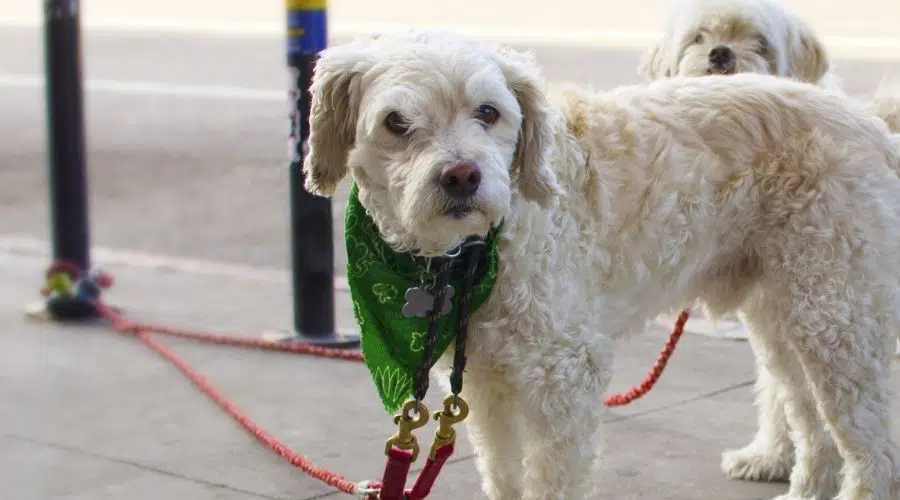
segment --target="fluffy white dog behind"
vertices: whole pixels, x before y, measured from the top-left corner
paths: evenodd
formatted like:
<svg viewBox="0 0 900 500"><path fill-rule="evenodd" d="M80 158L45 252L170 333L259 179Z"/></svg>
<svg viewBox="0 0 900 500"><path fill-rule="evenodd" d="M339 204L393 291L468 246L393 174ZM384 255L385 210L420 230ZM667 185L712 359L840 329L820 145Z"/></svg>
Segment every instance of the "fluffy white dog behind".
<svg viewBox="0 0 900 500"><path fill-rule="evenodd" d="M699 76L715 74L758 73L791 78L820 85L834 91L840 91L840 81L833 69L827 50L818 34L808 23L777 0L677 0L666 15L660 39L645 51L638 72L649 80L677 76ZM883 82L869 103L870 110L887 122L894 132L900 132L900 89Z"/></svg>
<svg viewBox="0 0 900 500"><path fill-rule="evenodd" d="M900 455L891 438L887 382L900 302L900 179L894 172L900 160L883 123L845 100L810 85L758 75L673 79L592 94L569 88L549 101L536 65L525 55L447 32L422 32L349 43L327 49L318 61L313 82L309 152L304 164L307 190L328 196L348 173L359 188L360 200L384 238L398 250L440 256L468 234L483 234L501 222L499 275L490 298L471 318L465 396L472 410L467 421L487 496L493 500L577 500L585 497L605 392L612 373L614 338L641 330L661 313L702 300L717 314L740 308L773 354L770 373L798 392L808 386L846 462L840 500L889 500L900 494ZM839 492L821 473L816 411L789 397L802 480L791 484L787 499L830 498Z"/></svg>
<svg viewBox="0 0 900 500"><path fill-rule="evenodd" d="M677 76L700 76L711 74L759 73L792 78L813 83L819 82L829 71L829 59L825 48L812 28L801 18L788 10L775 0L681 0L673 5L666 18L660 40L645 52L639 72L652 79Z"/></svg>
<svg viewBox="0 0 900 500"><path fill-rule="evenodd" d="M638 71L650 80L678 76L695 76L746 73L761 73L813 83L839 93L840 86L822 40L809 24L777 0L681 0L673 5L666 18L661 38L646 51ZM723 454L722 468L731 478L755 480L787 480L795 458L783 402L785 393L779 389L779 381L768 372L766 344L758 340L747 324L757 361L757 381L758 431L752 442L740 450L728 450ZM892 131L900 132L900 92L883 84L866 106L884 121ZM823 428L822 449L818 452L831 463L830 469L836 482L841 463L838 451Z"/></svg>

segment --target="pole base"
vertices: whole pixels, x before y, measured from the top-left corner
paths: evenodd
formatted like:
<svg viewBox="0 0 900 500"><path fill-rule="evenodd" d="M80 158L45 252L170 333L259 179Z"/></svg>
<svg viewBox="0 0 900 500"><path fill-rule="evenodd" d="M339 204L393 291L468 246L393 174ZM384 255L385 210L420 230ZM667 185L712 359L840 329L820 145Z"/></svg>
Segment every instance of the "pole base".
<svg viewBox="0 0 900 500"><path fill-rule="evenodd" d="M277 331L273 332L267 332L262 335L262 339L273 342L294 342L315 345L323 347L342 348L352 349L360 347L360 335L356 332L333 332L323 335L308 335L301 332L291 331Z"/></svg>
<svg viewBox="0 0 900 500"><path fill-rule="evenodd" d="M25 309L25 316L31 319L43 321L72 322L76 321L85 322L101 320L101 317L92 303L73 296L71 297L53 297L27 305ZM122 311L117 308L111 308L118 313Z"/></svg>

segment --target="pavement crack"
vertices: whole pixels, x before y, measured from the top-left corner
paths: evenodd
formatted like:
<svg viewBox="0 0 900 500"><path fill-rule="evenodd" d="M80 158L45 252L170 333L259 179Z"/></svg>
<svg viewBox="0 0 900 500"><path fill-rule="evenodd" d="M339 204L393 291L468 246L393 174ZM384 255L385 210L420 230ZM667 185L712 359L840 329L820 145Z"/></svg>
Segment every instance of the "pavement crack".
<svg viewBox="0 0 900 500"><path fill-rule="evenodd" d="M186 475L134 461L111 456L86 450L78 447L51 442L15 434L3 433L4 437L30 443L57 449L76 454L110 462L133 467L170 477L208 486L219 488L256 498L270 500L286 500L288 499L263 494L235 487L225 484Z"/></svg>

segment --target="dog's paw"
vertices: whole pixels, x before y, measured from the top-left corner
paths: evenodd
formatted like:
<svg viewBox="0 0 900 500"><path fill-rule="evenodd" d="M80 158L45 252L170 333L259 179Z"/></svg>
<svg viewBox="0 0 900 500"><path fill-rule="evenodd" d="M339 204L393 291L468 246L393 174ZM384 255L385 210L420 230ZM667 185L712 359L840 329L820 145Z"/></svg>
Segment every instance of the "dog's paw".
<svg viewBox="0 0 900 500"><path fill-rule="evenodd" d="M764 450L752 443L744 448L736 450L727 450L722 455L721 467L727 476L733 479L768 482L784 482L789 480L790 475L793 464L793 457L788 453L776 453L771 450ZM791 500L786 498L780 500Z"/></svg>
<svg viewBox="0 0 900 500"><path fill-rule="evenodd" d="M793 494L787 493L773 498L772 500L816 500L816 497L808 497L798 496Z"/></svg>
<svg viewBox="0 0 900 500"><path fill-rule="evenodd" d="M485 480L482 484L482 490L490 500L519 500L523 498L523 494L521 485L515 484L500 484Z"/></svg>

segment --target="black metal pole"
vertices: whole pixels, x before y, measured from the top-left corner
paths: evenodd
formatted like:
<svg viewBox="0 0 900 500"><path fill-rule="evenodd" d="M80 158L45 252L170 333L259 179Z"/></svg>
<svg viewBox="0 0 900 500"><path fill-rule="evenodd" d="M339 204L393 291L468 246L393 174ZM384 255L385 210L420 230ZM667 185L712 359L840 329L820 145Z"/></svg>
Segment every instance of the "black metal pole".
<svg viewBox="0 0 900 500"><path fill-rule="evenodd" d="M44 22L46 91L48 131L49 176L53 249L54 260L65 260L84 270L90 269L90 247L85 156L85 145L79 5L78 0L44 0Z"/></svg>
<svg viewBox="0 0 900 500"><path fill-rule="evenodd" d="M354 346L359 344L359 336L337 333L335 325L334 254L331 203L329 199L312 195L305 190L302 166L307 140L311 98L309 89L317 55L327 44L325 0L287 0L287 64L291 76L290 151L290 184L292 271L294 328L293 340L336 346Z"/></svg>
<svg viewBox="0 0 900 500"><path fill-rule="evenodd" d="M47 122L50 200L53 263L47 271L42 293L48 298L27 308L28 315L45 319L72 320L98 317L94 302L102 286L86 273L91 272L90 249L83 100L79 0L43 0L46 115Z"/></svg>

